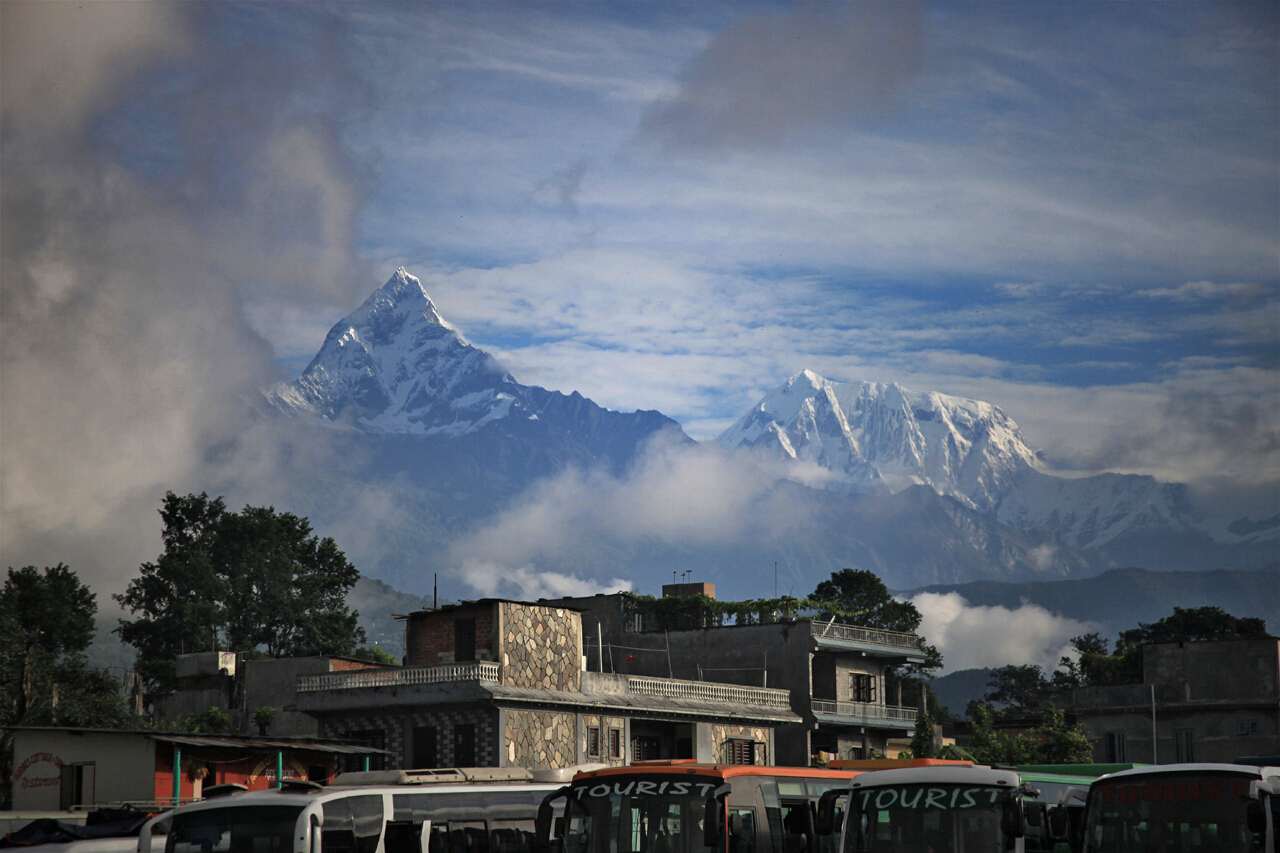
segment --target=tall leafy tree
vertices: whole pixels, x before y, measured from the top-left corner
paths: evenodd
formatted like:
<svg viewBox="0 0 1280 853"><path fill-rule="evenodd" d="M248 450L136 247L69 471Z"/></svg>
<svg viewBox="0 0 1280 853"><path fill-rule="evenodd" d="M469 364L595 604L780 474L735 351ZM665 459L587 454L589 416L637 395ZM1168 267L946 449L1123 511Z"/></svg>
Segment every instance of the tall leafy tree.
<svg viewBox="0 0 1280 853"><path fill-rule="evenodd" d="M830 579L819 583L810 597L811 601L822 603L817 618L835 618L859 626L903 633L916 633L922 621L922 616L912 602L895 600L879 577L871 571L846 568L832 574ZM942 667L942 658L937 648L926 643L922 638L922 648L926 655L926 662L905 667L905 672L923 674Z"/></svg>
<svg viewBox="0 0 1280 853"><path fill-rule="evenodd" d="M246 506L240 513L230 512L221 497L212 499L206 494L179 496L168 492L162 507L164 552L154 562L141 565L140 574L117 600L139 619L122 620L118 631L123 641L138 649L138 668L152 694L172 688L175 656L182 653L223 650L278 657L320 654L349 654L365 637L355 614L346 607L345 598L360 576L332 539L314 536L308 519L269 507Z"/></svg>
<svg viewBox="0 0 1280 853"><path fill-rule="evenodd" d="M103 671L89 669L83 653L93 641L96 596L62 563L40 570L33 566L10 569L0 594L0 726L39 725L118 727L129 724L119 681ZM12 731L6 730L0 733L0 808L10 801Z"/></svg>

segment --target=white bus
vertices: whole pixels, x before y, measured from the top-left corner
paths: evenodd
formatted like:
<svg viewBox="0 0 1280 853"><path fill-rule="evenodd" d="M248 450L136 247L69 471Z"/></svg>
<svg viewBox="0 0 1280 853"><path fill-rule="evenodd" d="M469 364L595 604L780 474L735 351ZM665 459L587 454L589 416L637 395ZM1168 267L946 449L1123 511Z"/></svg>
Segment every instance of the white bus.
<svg viewBox="0 0 1280 853"><path fill-rule="evenodd" d="M546 794L559 788L583 766L553 770L530 771L520 768L475 768L440 770L374 771L340 774L329 787L287 779L280 788L245 793L240 786L218 786L206 790L206 799L165 813L143 827L136 849L140 853L430 853L532 853L536 812Z"/></svg>
<svg viewBox="0 0 1280 853"><path fill-rule="evenodd" d="M1067 822L1063 821L1050 833L1047 806L1067 805L1072 797L1069 777L1049 777L1045 774L1019 773L1015 768L957 765L882 770L864 773L851 780L841 844L842 853L985 853L1008 850L1014 853L1050 853L1067 844Z"/></svg>
<svg viewBox="0 0 1280 853"><path fill-rule="evenodd" d="M1143 853L1154 850L1176 853L1277 853L1277 822L1280 818L1280 767L1233 764L1189 763L1135 769L1103 775L1090 785L1085 814L1083 853Z"/></svg>

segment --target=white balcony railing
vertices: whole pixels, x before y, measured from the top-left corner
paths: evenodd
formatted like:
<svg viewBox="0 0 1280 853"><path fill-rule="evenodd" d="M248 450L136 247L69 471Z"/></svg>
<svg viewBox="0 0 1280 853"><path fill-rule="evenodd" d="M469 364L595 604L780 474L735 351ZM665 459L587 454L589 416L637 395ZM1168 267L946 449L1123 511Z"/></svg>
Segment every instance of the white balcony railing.
<svg viewBox="0 0 1280 853"><path fill-rule="evenodd" d="M499 678L499 664L490 660L431 666L356 670L298 677L297 688L298 693L320 691L425 684L461 681L488 681L497 682Z"/></svg>
<svg viewBox="0 0 1280 853"><path fill-rule="evenodd" d="M814 713L899 721L913 722L917 719L918 709L911 707L891 706L859 702L826 700L813 698L811 702Z"/></svg>
<svg viewBox="0 0 1280 853"><path fill-rule="evenodd" d="M815 621L810 622L812 636L849 640L917 650L921 649L921 638L917 635L830 622Z"/></svg>
<svg viewBox="0 0 1280 853"><path fill-rule="evenodd" d="M629 693L670 698L686 698L784 708L790 709L790 693L786 690L660 678L632 677L627 679Z"/></svg>

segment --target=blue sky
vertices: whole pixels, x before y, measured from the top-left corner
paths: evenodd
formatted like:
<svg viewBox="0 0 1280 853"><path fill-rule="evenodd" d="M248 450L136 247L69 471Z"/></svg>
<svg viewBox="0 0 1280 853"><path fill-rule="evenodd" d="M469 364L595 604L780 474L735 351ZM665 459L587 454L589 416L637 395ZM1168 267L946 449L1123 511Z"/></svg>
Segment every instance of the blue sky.
<svg viewBox="0 0 1280 853"><path fill-rule="evenodd" d="M580 392L614 409L656 408L678 419L695 438L711 438L786 377L807 367L834 379L889 381L1000 404L1063 471L1127 470L1277 501L1280 466L1280 9L1272 3L698 3L4 4L5 511L29 553L73 517L89 531L140 516L160 484L198 482L229 437L243 435L226 402L305 365L332 324L402 265L421 278L442 314L526 383Z"/></svg>

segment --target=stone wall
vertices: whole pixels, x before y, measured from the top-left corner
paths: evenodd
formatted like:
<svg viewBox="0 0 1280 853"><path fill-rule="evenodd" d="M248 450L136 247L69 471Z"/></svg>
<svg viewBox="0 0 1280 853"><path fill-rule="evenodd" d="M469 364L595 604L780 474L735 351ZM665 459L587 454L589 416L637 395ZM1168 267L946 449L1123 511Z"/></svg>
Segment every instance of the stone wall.
<svg viewBox="0 0 1280 853"><path fill-rule="evenodd" d="M712 732L713 749L716 762L722 762L724 754L724 743L730 739L746 739L755 741L757 745L755 749L756 759L756 765L767 765L773 763L773 757L769 755L770 729L762 727L712 725Z"/></svg>
<svg viewBox="0 0 1280 853"><path fill-rule="evenodd" d="M503 667L502 683L509 686L579 692L581 688L581 670L582 636L580 615L576 611L542 606L531 606L502 601L499 605L501 631L499 660Z"/></svg>
<svg viewBox="0 0 1280 853"><path fill-rule="evenodd" d="M567 767L576 764L576 714L549 711L508 709L504 713L506 721L505 730L506 750L505 765L537 769Z"/></svg>

